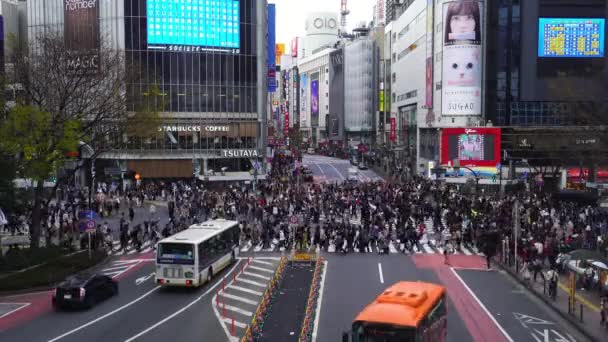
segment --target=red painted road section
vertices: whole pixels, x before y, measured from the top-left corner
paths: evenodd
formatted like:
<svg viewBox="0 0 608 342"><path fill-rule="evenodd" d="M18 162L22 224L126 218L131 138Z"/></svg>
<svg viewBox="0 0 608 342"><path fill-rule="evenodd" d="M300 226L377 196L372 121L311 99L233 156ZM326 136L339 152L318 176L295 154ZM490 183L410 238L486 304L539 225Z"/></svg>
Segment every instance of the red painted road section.
<svg viewBox="0 0 608 342"><path fill-rule="evenodd" d="M414 255L413 260L418 268L428 268L434 270L442 284L447 288L448 295L460 317L464 322L470 334L475 342L504 342L508 341L490 317L468 291L463 284L454 274L451 270L449 265L444 265L444 257L440 255ZM478 256L452 255L449 258L451 266L457 269L473 269L484 270L486 265L485 259Z"/></svg>
<svg viewBox="0 0 608 342"><path fill-rule="evenodd" d="M28 293L14 296L0 297L0 303L31 303L30 305L5 317L0 320L0 333L7 330L24 324L46 313L53 311L51 300L52 300L52 290L47 291L27 294ZM138 263L131 267L123 273L117 275L114 279L119 280L123 279L132 273L144 267L147 263L152 261L146 260ZM154 252L143 255L139 255L136 257L125 256L119 260L126 260L149 259L154 258Z"/></svg>

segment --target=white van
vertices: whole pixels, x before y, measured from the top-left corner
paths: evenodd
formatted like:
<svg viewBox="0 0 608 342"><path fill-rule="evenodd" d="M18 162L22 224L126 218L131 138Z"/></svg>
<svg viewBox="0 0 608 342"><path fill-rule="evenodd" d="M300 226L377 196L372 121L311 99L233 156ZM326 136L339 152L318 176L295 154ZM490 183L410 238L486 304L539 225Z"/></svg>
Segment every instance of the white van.
<svg viewBox="0 0 608 342"><path fill-rule="evenodd" d="M348 169L348 173L347 180L350 181L358 181L359 179L359 170L356 168L352 167Z"/></svg>

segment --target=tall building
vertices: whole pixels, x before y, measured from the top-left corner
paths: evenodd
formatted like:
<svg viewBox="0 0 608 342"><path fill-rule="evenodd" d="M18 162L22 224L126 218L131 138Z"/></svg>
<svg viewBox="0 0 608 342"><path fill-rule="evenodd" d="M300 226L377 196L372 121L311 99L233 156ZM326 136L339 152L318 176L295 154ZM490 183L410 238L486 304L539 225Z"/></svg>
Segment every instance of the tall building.
<svg viewBox="0 0 608 342"><path fill-rule="evenodd" d="M165 0L139 0L86 1L87 6L65 4L63 0L29 0L28 5L28 30L31 36L50 28L76 38L83 33L79 31L93 29L94 39L81 43L99 46L100 39L104 39L104 45L123 51L128 64L143 67L145 72L141 79L127 86L133 97L140 97L151 87L157 84L166 100L166 107L162 113L157 135L149 139L128 139L120 149L103 153L98 161L98 175L103 175L104 168L118 168L139 173L142 178L189 178L196 176L204 180L228 180L218 176L210 176L210 170L232 173L233 180L247 180L257 158L264 156L266 148L267 80L267 2L263 0L219 0L211 2L201 0L183 1L184 6L165 9ZM213 18L212 24L200 18Z"/></svg>
<svg viewBox="0 0 608 342"><path fill-rule="evenodd" d="M355 148L360 144L372 145L374 137L374 119L376 111L377 64L378 54L377 48L375 43L369 36L362 36L351 42L348 42L344 48L344 79L345 83L344 94L344 120L345 140L351 148Z"/></svg>

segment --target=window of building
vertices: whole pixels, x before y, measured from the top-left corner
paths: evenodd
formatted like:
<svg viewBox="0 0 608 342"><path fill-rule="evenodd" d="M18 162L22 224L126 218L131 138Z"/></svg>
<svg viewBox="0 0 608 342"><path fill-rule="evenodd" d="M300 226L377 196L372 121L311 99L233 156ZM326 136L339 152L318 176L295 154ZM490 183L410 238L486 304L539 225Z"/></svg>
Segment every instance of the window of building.
<svg viewBox="0 0 608 342"><path fill-rule="evenodd" d="M395 83L396 81L396 73L392 73L392 82Z"/></svg>

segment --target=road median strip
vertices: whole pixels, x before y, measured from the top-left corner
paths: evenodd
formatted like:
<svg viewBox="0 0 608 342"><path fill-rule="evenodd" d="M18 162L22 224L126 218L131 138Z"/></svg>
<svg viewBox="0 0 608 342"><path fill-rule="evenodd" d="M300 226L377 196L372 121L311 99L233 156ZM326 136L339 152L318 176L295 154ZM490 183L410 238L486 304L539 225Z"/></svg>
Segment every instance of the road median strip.
<svg viewBox="0 0 608 342"><path fill-rule="evenodd" d="M321 275L325 266L325 264L322 257L317 257L312 283L306 307L306 312L299 337L299 342L311 342L313 339L314 324L316 315L320 314L317 311L317 303L319 299L319 291L321 280Z"/></svg>
<svg viewBox="0 0 608 342"><path fill-rule="evenodd" d="M276 270L268 286L265 291L261 301L256 310L255 314L250 323L246 328L246 330L241 342L253 342L259 338L263 328L263 324L273 299L276 295L278 291L280 282L283 278L287 259L286 257L282 257Z"/></svg>

